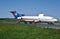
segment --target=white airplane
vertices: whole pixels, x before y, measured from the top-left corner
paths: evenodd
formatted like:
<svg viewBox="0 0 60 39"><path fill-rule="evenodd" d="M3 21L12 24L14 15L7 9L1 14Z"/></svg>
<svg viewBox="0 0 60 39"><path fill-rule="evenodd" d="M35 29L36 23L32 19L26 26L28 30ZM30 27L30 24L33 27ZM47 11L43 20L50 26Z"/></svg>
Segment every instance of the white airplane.
<svg viewBox="0 0 60 39"><path fill-rule="evenodd" d="M37 16L26 16L23 14L19 14L15 12L17 11L11 11L11 12L14 16L16 20L17 18L16 23L22 22L27 23L34 23L47 22L49 24L54 24L54 22L59 21L55 18L50 16L44 16L44 14L40 14Z"/></svg>

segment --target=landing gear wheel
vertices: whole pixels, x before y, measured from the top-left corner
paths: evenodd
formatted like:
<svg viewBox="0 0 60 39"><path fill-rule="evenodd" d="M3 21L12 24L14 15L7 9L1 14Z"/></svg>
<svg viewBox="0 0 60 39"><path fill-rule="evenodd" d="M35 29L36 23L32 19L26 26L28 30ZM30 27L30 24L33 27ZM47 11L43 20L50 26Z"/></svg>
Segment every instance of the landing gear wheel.
<svg viewBox="0 0 60 39"><path fill-rule="evenodd" d="M48 24L53 25L55 24L52 22L48 22Z"/></svg>

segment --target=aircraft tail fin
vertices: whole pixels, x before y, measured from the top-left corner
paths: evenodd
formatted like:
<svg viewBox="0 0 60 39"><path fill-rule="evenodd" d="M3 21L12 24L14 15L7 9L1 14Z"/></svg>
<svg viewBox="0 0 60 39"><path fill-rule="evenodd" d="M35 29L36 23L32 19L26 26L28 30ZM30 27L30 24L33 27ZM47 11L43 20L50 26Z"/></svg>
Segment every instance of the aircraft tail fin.
<svg viewBox="0 0 60 39"><path fill-rule="evenodd" d="M15 18L16 20L18 16L19 17L24 16L24 14L15 13L17 12L15 11L10 11L13 15Z"/></svg>

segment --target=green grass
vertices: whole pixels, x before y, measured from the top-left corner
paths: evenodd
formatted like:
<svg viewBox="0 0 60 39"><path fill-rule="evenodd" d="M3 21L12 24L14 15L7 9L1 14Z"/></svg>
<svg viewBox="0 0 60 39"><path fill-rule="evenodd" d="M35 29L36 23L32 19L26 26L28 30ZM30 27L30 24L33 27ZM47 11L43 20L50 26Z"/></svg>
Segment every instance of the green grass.
<svg viewBox="0 0 60 39"><path fill-rule="evenodd" d="M0 23L0 39L60 39L60 30L53 29L49 28L51 29L47 28L44 28L38 27L34 25L21 24L14 24L4 23Z"/></svg>
<svg viewBox="0 0 60 39"><path fill-rule="evenodd" d="M0 18L0 22L15 22L16 19L10 18Z"/></svg>

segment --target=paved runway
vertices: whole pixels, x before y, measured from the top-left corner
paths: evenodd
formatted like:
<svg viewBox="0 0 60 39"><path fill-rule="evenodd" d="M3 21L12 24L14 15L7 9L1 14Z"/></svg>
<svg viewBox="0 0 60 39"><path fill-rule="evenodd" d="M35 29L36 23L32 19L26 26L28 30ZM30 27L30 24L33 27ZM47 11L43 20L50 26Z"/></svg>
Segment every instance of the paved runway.
<svg viewBox="0 0 60 39"><path fill-rule="evenodd" d="M44 28L51 28L56 29L60 29L60 23L55 23L54 25L50 25L45 23L40 23L42 24L38 24L36 25Z"/></svg>
<svg viewBox="0 0 60 39"><path fill-rule="evenodd" d="M39 27L45 28L49 28L58 29L60 29L60 23L55 23L54 25L50 25L46 23L38 23L40 24L32 24L35 25ZM16 24L15 22L0 22L1 23L5 23ZM29 25L33 25L31 24L29 24ZM23 22L23 24L24 24L24 23Z"/></svg>

